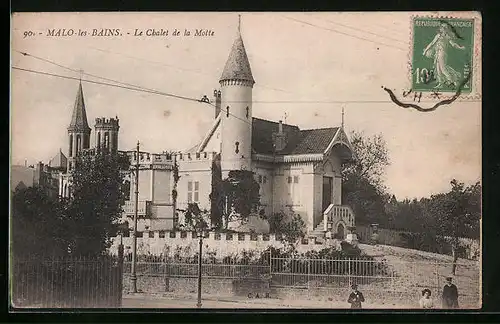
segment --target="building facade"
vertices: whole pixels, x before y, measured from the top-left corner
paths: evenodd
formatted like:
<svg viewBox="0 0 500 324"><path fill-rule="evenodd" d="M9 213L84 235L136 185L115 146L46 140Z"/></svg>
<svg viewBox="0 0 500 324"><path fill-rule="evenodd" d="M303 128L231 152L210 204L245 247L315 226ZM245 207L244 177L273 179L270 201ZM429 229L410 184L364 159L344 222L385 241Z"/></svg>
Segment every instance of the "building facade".
<svg viewBox="0 0 500 324"><path fill-rule="evenodd" d="M309 235L321 235L330 230L343 238L356 223L351 208L342 204L342 181L341 174L342 164L351 161L353 157L351 146L342 126L327 128L302 130L297 126L256 118L252 112L252 93L255 83L239 27L238 32L219 81L220 88L214 91L215 117L212 125L196 147L185 152L156 154L145 152L127 152L130 158L132 172L139 163L139 180L136 187L135 173L129 173L130 189L129 198L124 207L124 219L130 223L135 212L137 195L138 231L161 231L175 229L182 221L182 211L190 203L197 203L201 209L211 210L210 195L212 188L212 164L219 156L223 179L233 170L248 170L253 172L260 187L261 212L270 215L278 212L299 215L306 224ZM90 147L90 128L87 122L82 88L80 84L70 125L68 129L69 149L67 170L71 171L75 156ZM94 126L95 134L94 146L118 150L118 119L97 118ZM71 194L69 174L60 174L60 195L66 197Z"/></svg>

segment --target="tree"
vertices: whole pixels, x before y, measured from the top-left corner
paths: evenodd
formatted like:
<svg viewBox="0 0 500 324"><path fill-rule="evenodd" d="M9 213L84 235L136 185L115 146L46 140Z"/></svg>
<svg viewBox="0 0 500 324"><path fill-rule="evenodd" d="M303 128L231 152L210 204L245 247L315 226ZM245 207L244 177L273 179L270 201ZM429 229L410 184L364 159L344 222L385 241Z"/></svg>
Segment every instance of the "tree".
<svg viewBox="0 0 500 324"><path fill-rule="evenodd" d="M365 224L378 223L383 226L387 221L385 210L385 205L388 199L384 193L383 178L385 168L389 163L388 151L386 145L386 143L381 134L371 137L367 137L361 132L351 132L351 142L354 155L356 157L355 162L343 165L342 175L343 181L342 200L353 208L356 216L357 223Z"/></svg>
<svg viewBox="0 0 500 324"><path fill-rule="evenodd" d="M448 192L431 196L428 206L428 212L434 216L437 226L437 234L443 237L451 245L453 258L452 273L455 274L456 270L456 264L459 256L458 251L462 248L459 238L466 236L477 238L479 237L479 232L481 215L480 196L480 184L478 183L468 187L454 179L450 183L452 189Z"/></svg>
<svg viewBox="0 0 500 324"><path fill-rule="evenodd" d="M188 203L187 209L180 209L178 210L184 213L185 219L184 229L193 230L207 230L209 227L207 222L204 218L204 216L208 212L205 210L202 211L199 207L197 203Z"/></svg>
<svg viewBox="0 0 500 324"><path fill-rule="evenodd" d="M46 192L37 187L29 187L16 190L12 196L11 231L12 252L15 257L24 256L65 256L68 252L68 244L71 233L67 231L66 221L64 213L65 203L49 197Z"/></svg>
<svg viewBox="0 0 500 324"><path fill-rule="evenodd" d="M222 229L223 225L223 219L222 219L224 204L224 188L222 178L222 174L220 162L220 154L217 154L215 158L212 163L212 181L211 183L212 189L209 197L211 202L210 218L212 227L218 229Z"/></svg>
<svg viewBox="0 0 500 324"><path fill-rule="evenodd" d="M129 159L125 156L103 152L93 156L85 155L79 156L71 173L72 179L71 187L72 193L67 210L67 214L69 226L69 231L73 234L69 246L71 253L77 255L98 255L104 253L111 243L111 238L117 234L118 226L118 221L121 217L125 200L125 194L122 190L124 179L123 170L129 170Z"/></svg>
<svg viewBox="0 0 500 324"><path fill-rule="evenodd" d="M389 165L389 159L387 145L381 133L373 136L374 137L368 137L362 132L353 131L351 133L350 140L354 155L356 159L354 163L344 165L342 172L343 179L348 181L351 177L366 179L368 183L383 191L383 180L382 178L385 172L385 168Z"/></svg>
<svg viewBox="0 0 500 324"><path fill-rule="evenodd" d="M225 229L227 229L231 216L236 214L239 219L246 220L252 211L256 209L260 204L260 187L257 181L255 180L253 172L245 170L233 170L228 172L228 177L223 182L223 187L224 195L227 199L228 205L231 207L224 213ZM233 207L235 214L230 212Z"/></svg>

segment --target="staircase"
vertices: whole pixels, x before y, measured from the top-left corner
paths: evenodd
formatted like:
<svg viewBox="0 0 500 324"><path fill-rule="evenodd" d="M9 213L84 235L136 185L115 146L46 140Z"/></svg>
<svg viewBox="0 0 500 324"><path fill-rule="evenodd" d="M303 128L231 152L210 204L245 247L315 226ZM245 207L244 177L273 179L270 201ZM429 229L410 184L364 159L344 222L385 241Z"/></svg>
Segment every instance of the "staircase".
<svg viewBox="0 0 500 324"><path fill-rule="evenodd" d="M309 233L309 237L324 238L325 238L324 221L324 219L322 219L322 221L315 227L313 231Z"/></svg>

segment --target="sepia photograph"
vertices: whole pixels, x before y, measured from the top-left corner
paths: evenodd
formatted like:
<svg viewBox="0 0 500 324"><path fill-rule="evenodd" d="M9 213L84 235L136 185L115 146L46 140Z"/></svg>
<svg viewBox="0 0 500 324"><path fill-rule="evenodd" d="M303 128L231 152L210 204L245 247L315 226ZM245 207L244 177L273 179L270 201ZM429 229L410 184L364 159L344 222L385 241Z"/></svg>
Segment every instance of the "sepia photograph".
<svg viewBox="0 0 500 324"><path fill-rule="evenodd" d="M482 82L482 20L480 12L28 12L11 14L10 70L9 301L11 310L42 309L310 309L479 310L482 306Z"/></svg>

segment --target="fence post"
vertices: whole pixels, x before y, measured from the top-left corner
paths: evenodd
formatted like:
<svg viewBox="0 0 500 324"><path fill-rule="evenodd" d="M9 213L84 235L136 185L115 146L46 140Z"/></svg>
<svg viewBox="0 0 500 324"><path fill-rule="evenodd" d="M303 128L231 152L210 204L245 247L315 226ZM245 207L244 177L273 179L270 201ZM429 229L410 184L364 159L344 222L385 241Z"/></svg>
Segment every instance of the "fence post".
<svg viewBox="0 0 500 324"><path fill-rule="evenodd" d="M124 247L121 241L118 247L118 267L117 271L118 277L118 287L119 291L117 293L117 307L121 307L122 305L123 284L123 277L124 257Z"/></svg>
<svg viewBox="0 0 500 324"><path fill-rule="evenodd" d="M307 282L307 288L309 296L310 296L311 292L310 289L310 283L311 267L311 263L312 259L308 259L308 265Z"/></svg>
<svg viewBox="0 0 500 324"><path fill-rule="evenodd" d="M348 289L349 291L349 287L351 284L351 258L348 258L347 263L348 261Z"/></svg>

